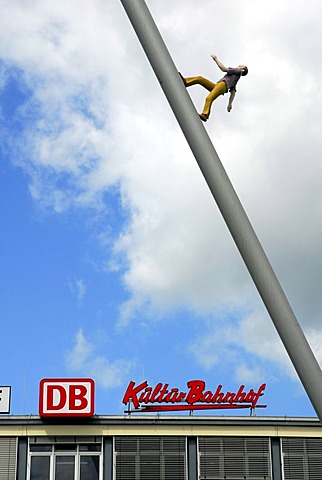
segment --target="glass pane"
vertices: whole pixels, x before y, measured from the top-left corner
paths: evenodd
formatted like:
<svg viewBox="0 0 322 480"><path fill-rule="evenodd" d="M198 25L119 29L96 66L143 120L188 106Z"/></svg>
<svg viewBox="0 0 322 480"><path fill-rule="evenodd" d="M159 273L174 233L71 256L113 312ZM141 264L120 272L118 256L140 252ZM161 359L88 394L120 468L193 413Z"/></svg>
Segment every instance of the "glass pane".
<svg viewBox="0 0 322 480"><path fill-rule="evenodd" d="M56 456L55 475L55 480L74 480L75 461L75 457L73 456L62 456L58 455L60 456Z"/></svg>
<svg viewBox="0 0 322 480"><path fill-rule="evenodd" d="M56 444L55 447L55 451L60 452L72 451L76 451L76 444Z"/></svg>
<svg viewBox="0 0 322 480"><path fill-rule="evenodd" d="M30 480L49 480L50 464L50 457L48 456L31 456L31 469Z"/></svg>
<svg viewBox="0 0 322 480"><path fill-rule="evenodd" d="M100 457L96 455L97 456L85 455L81 455L80 460L80 480L98 480L99 478L99 463Z"/></svg>
<svg viewBox="0 0 322 480"><path fill-rule="evenodd" d="M84 451L93 452L97 451L100 452L101 450L101 444L90 444L86 445L80 445L79 448L80 451Z"/></svg>
<svg viewBox="0 0 322 480"><path fill-rule="evenodd" d="M52 450L52 446L50 445L44 445L32 444L34 445L30 445L30 451L33 452L51 452Z"/></svg>

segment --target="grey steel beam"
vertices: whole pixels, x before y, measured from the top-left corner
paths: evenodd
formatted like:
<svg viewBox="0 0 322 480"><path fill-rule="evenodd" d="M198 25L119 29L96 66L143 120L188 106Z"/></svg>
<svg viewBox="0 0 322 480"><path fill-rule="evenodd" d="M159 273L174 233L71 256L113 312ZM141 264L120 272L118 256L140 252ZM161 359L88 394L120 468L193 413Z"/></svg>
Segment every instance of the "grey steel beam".
<svg viewBox="0 0 322 480"><path fill-rule="evenodd" d="M272 480L283 480L282 468L281 447L280 443L281 439L272 437L271 440L271 449L272 471Z"/></svg>
<svg viewBox="0 0 322 480"><path fill-rule="evenodd" d="M113 480L113 462L114 464L113 455L113 437L111 436L104 436L103 439L103 480Z"/></svg>
<svg viewBox="0 0 322 480"><path fill-rule="evenodd" d="M28 446L28 439L24 437L19 437L17 438L18 444L18 448L16 465L17 465L16 479L19 480L25 480L27 477L27 468Z"/></svg>
<svg viewBox="0 0 322 480"><path fill-rule="evenodd" d="M197 437L189 436L187 438L187 462L188 480L198 480L198 450Z"/></svg>
<svg viewBox="0 0 322 480"><path fill-rule="evenodd" d="M175 65L152 17L144 0L121 0L124 8L160 84L174 113L224 219L251 276L302 383L320 420L322 420L322 373L317 361L297 320L261 245L213 145L179 76Z"/></svg>

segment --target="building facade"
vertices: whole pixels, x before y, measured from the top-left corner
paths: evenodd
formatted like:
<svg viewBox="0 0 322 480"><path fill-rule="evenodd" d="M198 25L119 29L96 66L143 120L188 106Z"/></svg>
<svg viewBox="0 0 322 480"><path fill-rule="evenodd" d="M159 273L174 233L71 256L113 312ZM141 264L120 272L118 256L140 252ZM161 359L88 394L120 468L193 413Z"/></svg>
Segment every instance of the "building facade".
<svg viewBox="0 0 322 480"><path fill-rule="evenodd" d="M322 480L322 425L318 419L312 418L229 417L188 415L184 416L144 414L131 414L122 416L93 416L89 418L44 418L37 416L0 416L0 480Z"/></svg>

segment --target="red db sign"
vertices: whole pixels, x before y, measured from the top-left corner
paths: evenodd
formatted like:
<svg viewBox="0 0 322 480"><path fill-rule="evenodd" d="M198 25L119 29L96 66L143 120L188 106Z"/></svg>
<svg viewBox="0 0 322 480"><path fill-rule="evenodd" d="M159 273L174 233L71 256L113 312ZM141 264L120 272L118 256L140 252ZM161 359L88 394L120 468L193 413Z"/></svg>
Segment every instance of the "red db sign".
<svg viewBox="0 0 322 480"><path fill-rule="evenodd" d="M40 382L39 409L39 415L45 417L58 417L68 416L79 417L84 416L88 417L94 415L94 380L87 378L85 379L42 379Z"/></svg>

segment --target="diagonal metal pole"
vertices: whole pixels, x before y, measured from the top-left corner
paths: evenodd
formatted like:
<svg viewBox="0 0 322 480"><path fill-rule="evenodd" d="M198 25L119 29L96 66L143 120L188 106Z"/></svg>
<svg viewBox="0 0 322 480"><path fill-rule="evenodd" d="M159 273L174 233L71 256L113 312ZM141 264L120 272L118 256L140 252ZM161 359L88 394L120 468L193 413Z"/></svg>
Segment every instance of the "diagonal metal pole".
<svg viewBox="0 0 322 480"><path fill-rule="evenodd" d="M144 0L121 0L124 8L163 90L218 206L250 274L266 307L302 383L320 420L322 420L322 373L318 363L296 318L260 243L211 141L179 76L174 63L147 7Z"/></svg>

